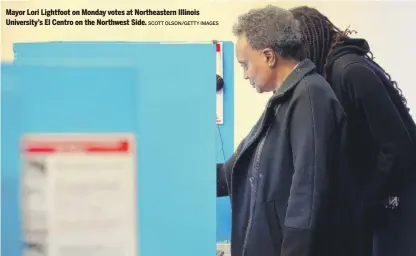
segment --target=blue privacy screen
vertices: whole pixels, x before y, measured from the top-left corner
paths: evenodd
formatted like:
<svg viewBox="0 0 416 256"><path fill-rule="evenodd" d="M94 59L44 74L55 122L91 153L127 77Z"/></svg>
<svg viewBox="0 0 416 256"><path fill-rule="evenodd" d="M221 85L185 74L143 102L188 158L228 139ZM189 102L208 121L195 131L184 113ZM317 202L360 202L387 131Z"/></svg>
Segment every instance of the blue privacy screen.
<svg viewBox="0 0 416 256"><path fill-rule="evenodd" d="M153 66L146 67L154 73L160 72L160 63L169 58L169 63L187 74L193 74L206 71L215 73L211 68L205 69L209 64L205 61L205 58L199 51L201 46L196 46L192 44L181 45L181 50L176 53L171 52L172 46L164 44L157 47L160 49L166 49L167 55L160 59L156 59L157 54L148 50L159 42L153 42L49 42L47 43L23 43L14 45L15 59L15 63L54 65L58 63L62 65L105 65L146 65L153 63ZM232 42L223 42L223 69L225 86L224 89L224 123L217 126L216 135L216 159L217 163L222 163L233 153L234 147L234 47ZM216 229L216 241L230 240L230 234L231 223L230 214L230 203L228 197L217 198L216 209L217 214ZM173 95L182 94L181 83L171 83ZM186 124L187 130L191 130L196 121L189 120L185 120ZM202 79L200 81L193 86L201 86ZM186 234L186 237L192 238L193 234ZM180 56L177 60L173 56ZM149 62L149 59L153 59L153 62ZM172 75L175 73L173 68Z"/></svg>
<svg viewBox="0 0 416 256"><path fill-rule="evenodd" d="M139 255L160 256L170 255L199 256L215 255L216 227L216 184L215 169L218 129L215 123L215 77L215 46L207 44L171 44L167 45L153 44L137 44L133 53L125 51L125 57L120 57L123 48L118 44L74 44L46 43L36 45L45 51L32 51L35 44L22 44L15 48L16 60L13 65L2 65L2 113L4 118L2 124L2 141L2 254L11 256L20 255L21 237L19 198L19 174L18 143L20 136L27 133L111 133L130 132L136 135L138 146L138 188ZM103 47L99 56L88 56L98 46ZM54 44L62 48L53 55ZM195 62L195 55L204 61ZM74 54L65 56L66 52Z"/></svg>

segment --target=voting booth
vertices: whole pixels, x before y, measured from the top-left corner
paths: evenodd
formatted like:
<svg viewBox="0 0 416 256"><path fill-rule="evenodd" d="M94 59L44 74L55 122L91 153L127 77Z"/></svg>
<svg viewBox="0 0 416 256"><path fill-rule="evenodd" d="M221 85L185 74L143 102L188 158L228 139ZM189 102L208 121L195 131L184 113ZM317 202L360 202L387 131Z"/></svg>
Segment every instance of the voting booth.
<svg viewBox="0 0 416 256"><path fill-rule="evenodd" d="M215 255L215 242L230 239L229 198L216 199L216 181L215 162L222 162L233 153L233 45L229 42L220 43L224 50L223 60L224 84L221 123L215 123L218 94L214 88L218 59L218 46L211 43L196 43L53 42L18 44L14 46L15 62L2 65L2 167L2 254L10 256L25 255L90 255L134 255L157 256L175 255L192 256Z"/></svg>

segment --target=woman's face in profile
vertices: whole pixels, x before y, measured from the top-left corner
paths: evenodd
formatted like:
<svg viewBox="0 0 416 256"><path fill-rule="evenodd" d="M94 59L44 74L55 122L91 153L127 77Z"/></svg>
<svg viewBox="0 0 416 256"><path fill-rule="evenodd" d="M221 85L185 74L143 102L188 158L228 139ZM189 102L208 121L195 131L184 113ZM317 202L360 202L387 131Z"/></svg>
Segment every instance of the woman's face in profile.
<svg viewBox="0 0 416 256"><path fill-rule="evenodd" d="M270 92L274 90L274 75L273 68L269 65L269 61L267 57L263 51L259 51L252 48L247 41L246 37L242 35L238 38L236 46L236 56L238 61L243 69L244 75L244 79L247 79L256 91L260 93L265 92Z"/></svg>

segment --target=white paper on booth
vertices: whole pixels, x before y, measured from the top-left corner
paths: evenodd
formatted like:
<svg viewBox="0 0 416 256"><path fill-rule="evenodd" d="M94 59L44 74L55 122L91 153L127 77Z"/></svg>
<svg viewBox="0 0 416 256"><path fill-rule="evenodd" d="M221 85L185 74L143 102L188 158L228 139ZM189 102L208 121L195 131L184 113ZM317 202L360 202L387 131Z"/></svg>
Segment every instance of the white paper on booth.
<svg viewBox="0 0 416 256"><path fill-rule="evenodd" d="M220 76L220 77L224 79L223 62L223 43L221 42L217 42L216 47L216 74ZM224 105L223 91L225 89L219 90L216 95L216 123L219 124L223 124L224 119L223 116L223 103Z"/></svg>
<svg viewBox="0 0 416 256"><path fill-rule="evenodd" d="M223 90L222 90L216 93L216 123L219 124L223 124L223 101L224 103L223 96Z"/></svg>

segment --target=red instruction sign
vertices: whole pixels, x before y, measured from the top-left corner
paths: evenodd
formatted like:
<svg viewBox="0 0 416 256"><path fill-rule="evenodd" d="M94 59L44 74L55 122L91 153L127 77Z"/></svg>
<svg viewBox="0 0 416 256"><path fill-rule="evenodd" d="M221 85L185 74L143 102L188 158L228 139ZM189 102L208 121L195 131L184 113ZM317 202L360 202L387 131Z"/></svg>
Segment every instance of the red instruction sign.
<svg viewBox="0 0 416 256"><path fill-rule="evenodd" d="M128 153L132 150L132 146L130 141L126 139L120 138L107 139L99 138L92 139L82 138L63 139L43 138L33 138L27 137L23 142L23 149L25 153L81 153L79 152L88 153Z"/></svg>

